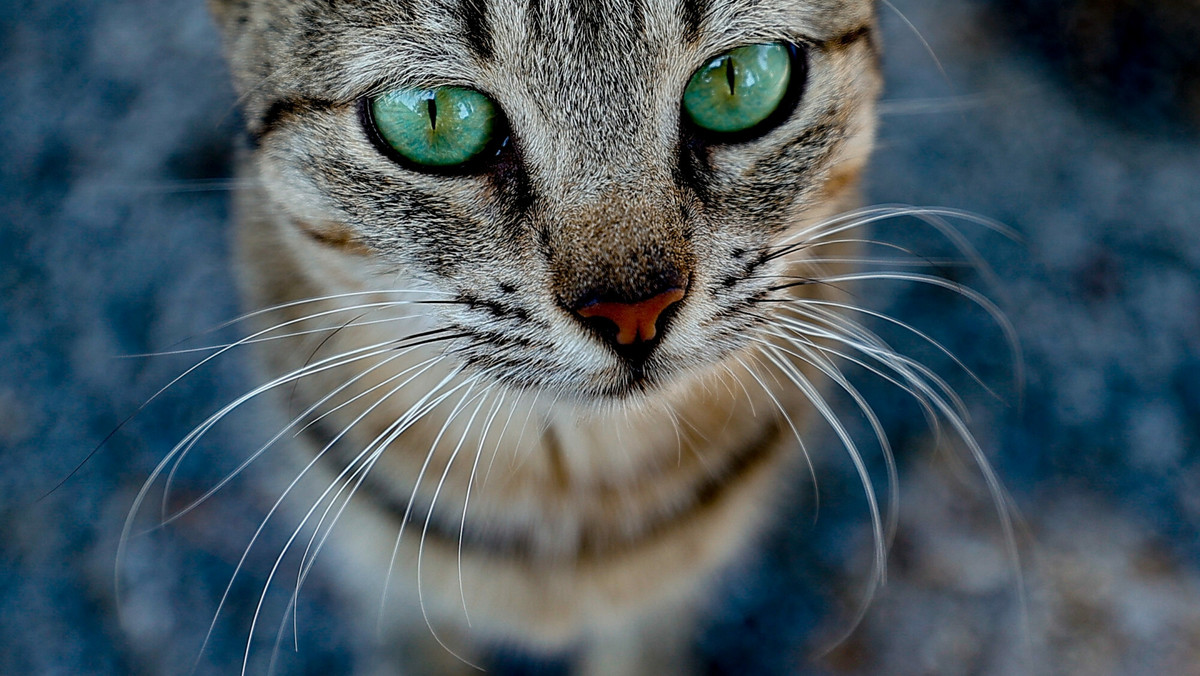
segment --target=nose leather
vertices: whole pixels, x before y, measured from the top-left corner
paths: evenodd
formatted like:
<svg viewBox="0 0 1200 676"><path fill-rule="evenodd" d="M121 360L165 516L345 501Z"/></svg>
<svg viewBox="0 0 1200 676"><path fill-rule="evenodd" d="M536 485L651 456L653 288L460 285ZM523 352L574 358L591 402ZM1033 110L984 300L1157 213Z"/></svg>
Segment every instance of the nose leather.
<svg viewBox="0 0 1200 676"><path fill-rule="evenodd" d="M667 308L683 299L685 292L679 288L672 288L646 299L632 303L598 301L574 310L582 318L600 317L613 322L618 328L616 342L620 345L631 345L637 342L647 342L653 340L657 333L657 320Z"/></svg>

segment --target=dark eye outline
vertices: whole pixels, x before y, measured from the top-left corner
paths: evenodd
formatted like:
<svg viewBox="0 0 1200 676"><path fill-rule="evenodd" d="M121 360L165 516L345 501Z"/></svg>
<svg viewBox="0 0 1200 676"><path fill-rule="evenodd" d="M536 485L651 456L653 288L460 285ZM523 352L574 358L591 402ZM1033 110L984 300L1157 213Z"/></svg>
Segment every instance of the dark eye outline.
<svg viewBox="0 0 1200 676"><path fill-rule="evenodd" d="M783 43L788 49L791 68L791 73L788 85L783 97L773 112L758 124L743 130L731 132L718 132L700 126L694 122L685 107L681 95L679 112L681 123L688 135L706 145L732 145L744 143L760 138L790 119L807 89L809 69L807 51L795 43ZM704 65L734 50L732 49L704 60ZM703 67L703 64L689 76L688 81Z"/></svg>
<svg viewBox="0 0 1200 676"><path fill-rule="evenodd" d="M488 97L494 105L495 113L492 139L482 150L463 162L455 165L427 165L418 163L404 156L385 139L377 126L372 108L372 97L365 96L358 99L357 110L360 124L371 142L380 153L400 166L411 171L427 174L443 176L471 176L489 173L495 166L500 158L510 146L511 134L508 120L498 102L492 97Z"/></svg>

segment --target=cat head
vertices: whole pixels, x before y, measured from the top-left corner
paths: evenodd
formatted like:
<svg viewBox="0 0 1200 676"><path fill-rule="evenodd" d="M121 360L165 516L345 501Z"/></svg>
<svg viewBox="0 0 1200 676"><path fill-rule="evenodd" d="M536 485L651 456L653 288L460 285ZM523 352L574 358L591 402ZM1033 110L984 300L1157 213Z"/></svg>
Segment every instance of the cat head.
<svg viewBox="0 0 1200 676"><path fill-rule="evenodd" d="M464 335L452 348L458 359L515 387L548 389L587 399L619 399L652 389L747 347L753 327L770 320L770 299L786 295L781 280L805 254L777 257L778 247L801 229L853 204L854 179L870 148L878 82L871 1L629 0L586 2L575 0L215 0L252 141L252 162L271 212L339 253L346 265L384 280L406 279L454 300L426 307L437 323Z"/></svg>

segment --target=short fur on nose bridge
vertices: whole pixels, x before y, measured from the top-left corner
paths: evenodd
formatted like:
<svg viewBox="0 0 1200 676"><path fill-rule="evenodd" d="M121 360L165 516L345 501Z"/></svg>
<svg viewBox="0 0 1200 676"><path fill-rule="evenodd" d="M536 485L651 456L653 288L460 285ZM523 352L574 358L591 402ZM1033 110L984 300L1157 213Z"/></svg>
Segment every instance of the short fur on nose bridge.
<svg viewBox="0 0 1200 676"><path fill-rule="evenodd" d="M633 303L611 302L595 302L575 310L580 317L587 318L600 317L612 321L618 328L616 342L620 345L631 345L637 342L647 342L655 338L657 331L656 325L658 319L667 308L683 299L685 292L682 288L671 288L649 298Z"/></svg>

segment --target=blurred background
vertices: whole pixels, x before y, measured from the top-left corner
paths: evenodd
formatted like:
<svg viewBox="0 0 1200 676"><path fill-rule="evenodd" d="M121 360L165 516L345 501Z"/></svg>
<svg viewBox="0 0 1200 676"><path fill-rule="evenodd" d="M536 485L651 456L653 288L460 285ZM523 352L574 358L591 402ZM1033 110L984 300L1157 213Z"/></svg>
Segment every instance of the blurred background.
<svg viewBox="0 0 1200 676"><path fill-rule="evenodd" d="M1200 674L1200 38L1200 7L1192 0L896 0L881 8L887 80L879 149L865 188L869 202L948 206L999 220L1020 234L1016 242L969 221L956 222L995 274L953 264L954 248L916 220L887 222L877 236L924 255L938 274L973 286L997 302L1020 338L1023 371L1013 364L1001 328L982 310L952 293L901 283L863 285L863 301L943 340L993 391L992 395L938 351L880 325L886 337L931 365L964 395L974 432L1011 496L1021 560L1021 575L1014 574L996 508L966 449L947 438L940 449L916 405L863 372L853 375L885 420L900 464L900 520L887 580L855 627L870 575L870 533L862 486L842 453L818 457L818 490L805 480L780 500L786 515L758 552L723 579L697 645L710 674ZM234 580L229 602L214 616L244 548L270 506L248 475L181 520L132 540L116 586L116 546L135 493L165 454L208 414L252 387L246 354L234 351L189 375L142 409L143 403L197 360L195 355L130 357L165 350L239 314L230 276L227 225L237 114L216 34L199 0L9 0L0 7L0 506L0 674L238 673L259 594L289 528L269 526ZM339 603L332 568L318 565L299 599L296 641L287 633L277 672L324 674L361 672L372 633ZM254 413L213 429L174 478L180 500L200 495L260 442L265 424ZM554 672L560 665L500 651L494 673ZM281 606L250 650L252 673L266 673ZM881 459L871 460L878 491L888 490Z"/></svg>

